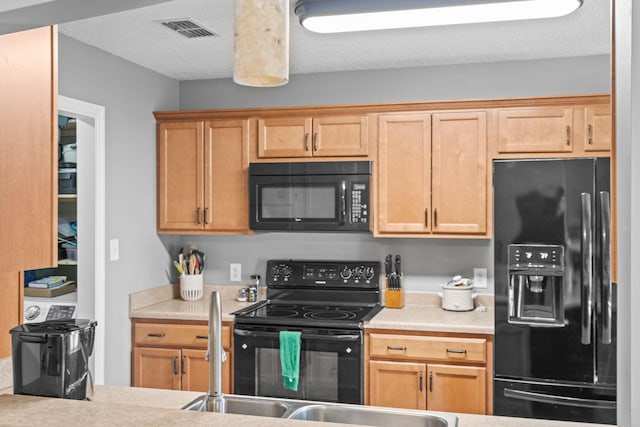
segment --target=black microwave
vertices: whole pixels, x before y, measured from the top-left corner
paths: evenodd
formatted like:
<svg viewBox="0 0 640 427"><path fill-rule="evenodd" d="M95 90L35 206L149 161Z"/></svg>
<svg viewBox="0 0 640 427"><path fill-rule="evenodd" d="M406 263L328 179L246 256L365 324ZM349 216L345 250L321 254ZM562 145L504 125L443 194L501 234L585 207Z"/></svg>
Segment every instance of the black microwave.
<svg viewBox="0 0 640 427"><path fill-rule="evenodd" d="M284 163L250 163L249 168L250 228L254 230L287 231L370 231L370 181L372 166L370 161L358 161L354 162L306 162Z"/></svg>

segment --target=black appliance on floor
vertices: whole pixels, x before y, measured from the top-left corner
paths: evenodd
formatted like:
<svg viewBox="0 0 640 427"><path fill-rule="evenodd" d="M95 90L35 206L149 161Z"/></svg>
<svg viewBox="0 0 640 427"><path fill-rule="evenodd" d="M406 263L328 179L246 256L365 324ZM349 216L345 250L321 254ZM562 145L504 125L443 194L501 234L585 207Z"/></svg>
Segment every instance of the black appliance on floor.
<svg viewBox="0 0 640 427"><path fill-rule="evenodd" d="M369 262L269 260L267 264L266 280L267 288L267 299L235 313L234 338L234 393L239 394L359 404L364 404L363 341L363 322L370 319L381 309L379 284L380 262ZM280 331L301 331L300 366L299 385L296 391L284 387L280 359Z"/></svg>
<svg viewBox="0 0 640 427"><path fill-rule="evenodd" d="M70 320L49 321L24 324L11 329L12 343L14 394L20 394L83 400L87 398L87 387L92 387L89 368L89 359L93 351L95 326L97 322L85 319L68 319Z"/></svg>
<svg viewBox="0 0 640 427"><path fill-rule="evenodd" d="M616 286L611 282L610 201L610 167L608 158L593 159L499 160L494 162L495 268L494 414L499 415L612 424L616 422Z"/></svg>

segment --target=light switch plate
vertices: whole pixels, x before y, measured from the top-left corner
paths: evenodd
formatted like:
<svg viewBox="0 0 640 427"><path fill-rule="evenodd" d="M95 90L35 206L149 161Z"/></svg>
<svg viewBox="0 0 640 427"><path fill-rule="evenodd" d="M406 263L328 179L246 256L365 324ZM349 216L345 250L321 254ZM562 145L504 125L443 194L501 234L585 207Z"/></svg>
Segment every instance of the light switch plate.
<svg viewBox="0 0 640 427"><path fill-rule="evenodd" d="M241 280L241 264L239 263L231 263L230 266L230 281L233 282L240 282Z"/></svg>
<svg viewBox="0 0 640 427"><path fill-rule="evenodd" d="M473 271L474 274L473 285L474 288L487 288L487 268L474 268Z"/></svg>
<svg viewBox="0 0 640 427"><path fill-rule="evenodd" d="M119 239L111 239L110 242L110 261L118 261L119 259Z"/></svg>

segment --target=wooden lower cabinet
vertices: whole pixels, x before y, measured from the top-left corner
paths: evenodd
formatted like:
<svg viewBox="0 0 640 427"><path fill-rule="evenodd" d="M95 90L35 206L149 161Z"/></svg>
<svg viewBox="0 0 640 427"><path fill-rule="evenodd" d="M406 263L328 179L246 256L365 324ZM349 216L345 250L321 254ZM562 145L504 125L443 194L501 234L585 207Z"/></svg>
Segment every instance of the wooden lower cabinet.
<svg viewBox="0 0 640 427"><path fill-rule="evenodd" d="M205 392L209 390L209 381L210 375L209 364L205 359L207 343L207 324L152 323L141 321L134 321L133 328L132 379L132 385L138 387L156 388ZM225 350L226 360L222 366L222 384L224 393L232 393L232 364L231 341L231 326L225 325L223 329L223 346Z"/></svg>
<svg viewBox="0 0 640 427"><path fill-rule="evenodd" d="M375 406L380 406L409 409L427 409L427 396L425 384L426 365L421 363L376 361L371 361L369 365L370 370L369 374L370 394L369 404Z"/></svg>
<svg viewBox="0 0 640 427"><path fill-rule="evenodd" d="M413 335L405 333L375 333L367 333L366 343L368 360L368 396L367 401L368 405L412 409L479 414L490 414L492 403L491 369L492 361L491 340L489 336L469 335L462 336L430 335Z"/></svg>

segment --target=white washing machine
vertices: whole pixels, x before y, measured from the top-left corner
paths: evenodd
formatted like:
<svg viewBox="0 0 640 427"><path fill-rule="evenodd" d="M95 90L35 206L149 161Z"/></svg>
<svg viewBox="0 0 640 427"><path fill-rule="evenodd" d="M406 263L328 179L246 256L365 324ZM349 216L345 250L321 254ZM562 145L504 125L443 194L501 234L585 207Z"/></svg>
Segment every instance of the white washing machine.
<svg viewBox="0 0 640 427"><path fill-rule="evenodd" d="M24 297L24 310L23 319L24 323L40 322L50 320L61 320L77 318L77 291L55 297Z"/></svg>

